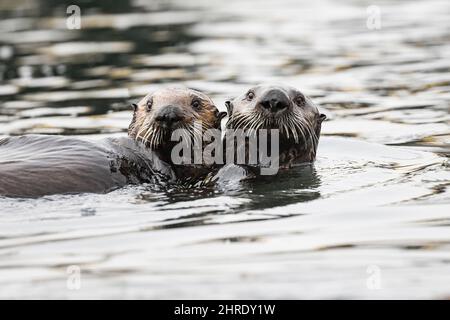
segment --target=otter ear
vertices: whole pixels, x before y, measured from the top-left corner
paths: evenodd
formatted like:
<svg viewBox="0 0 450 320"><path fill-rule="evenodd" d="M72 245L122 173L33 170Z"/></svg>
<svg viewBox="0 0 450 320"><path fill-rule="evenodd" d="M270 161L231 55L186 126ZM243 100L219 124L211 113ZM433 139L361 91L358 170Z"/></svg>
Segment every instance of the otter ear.
<svg viewBox="0 0 450 320"><path fill-rule="evenodd" d="M220 128L221 126L221 121L226 115L227 117L227 113L223 111L220 111L216 110L216 117L217 119L215 125L216 128Z"/></svg>
<svg viewBox="0 0 450 320"><path fill-rule="evenodd" d="M138 105L134 103L132 103L131 106L133 110L133 113L132 120L128 128L128 132L129 136L134 138L136 134L136 132L134 132L136 120L136 117Z"/></svg>
<svg viewBox="0 0 450 320"><path fill-rule="evenodd" d="M222 120L223 118L227 116L227 112L221 111L217 113L217 116L218 120Z"/></svg>
<svg viewBox="0 0 450 320"><path fill-rule="evenodd" d="M326 115L325 114L321 114L320 113L318 122L321 123L326 119Z"/></svg>
<svg viewBox="0 0 450 320"><path fill-rule="evenodd" d="M228 100L228 101L225 102L226 107L229 115L231 115L233 111L233 106L232 102Z"/></svg>

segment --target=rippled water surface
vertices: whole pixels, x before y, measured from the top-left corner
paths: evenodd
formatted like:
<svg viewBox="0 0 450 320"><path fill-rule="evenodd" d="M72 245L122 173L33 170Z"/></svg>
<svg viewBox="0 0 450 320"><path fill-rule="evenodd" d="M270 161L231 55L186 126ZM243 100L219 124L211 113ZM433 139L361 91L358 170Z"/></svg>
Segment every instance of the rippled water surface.
<svg viewBox="0 0 450 320"><path fill-rule="evenodd" d="M419 298L450 298L450 165L448 161L450 137L450 5L448 1L382 1L376 4L381 11L381 30L371 30L366 26L370 1L210 1L134 1L81 3L82 29L66 29L66 7L73 2L8 0L0 2L0 136L34 133L78 135L94 139L115 135L125 135L131 116L129 105L152 89L171 84L181 84L207 92L222 109L224 101L258 82L281 82L296 86L312 97L329 119L324 124L315 166L303 166L277 176L215 189L157 189L153 186L132 186L104 195L67 195L28 200L0 198L0 298ZM70 287L70 265L81 268L81 288Z"/></svg>

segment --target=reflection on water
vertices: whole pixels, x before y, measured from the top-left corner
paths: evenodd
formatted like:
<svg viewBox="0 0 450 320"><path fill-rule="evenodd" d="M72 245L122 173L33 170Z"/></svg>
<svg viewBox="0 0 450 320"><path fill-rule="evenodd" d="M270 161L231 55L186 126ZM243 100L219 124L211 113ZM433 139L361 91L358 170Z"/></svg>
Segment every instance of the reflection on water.
<svg viewBox="0 0 450 320"><path fill-rule="evenodd" d="M51 196L34 200L0 199L0 297L81 298L401 298L441 298L450 296L449 164L450 48L450 7L447 1L385 1L381 3L381 30L367 29L367 1L235 1L110 1L82 2L81 30L66 29L66 9L72 2L5 0L0 5L0 136L30 133L77 135L92 138L125 134L131 116L128 105L156 87L183 84L209 93L218 106L256 82L284 82L302 89L318 103L327 116L315 166L304 166L273 176L219 188L158 187L151 185L129 187L104 195ZM81 290L67 290L67 266L80 265L83 279ZM374 291L366 285L372 265L380 267L381 287Z"/></svg>

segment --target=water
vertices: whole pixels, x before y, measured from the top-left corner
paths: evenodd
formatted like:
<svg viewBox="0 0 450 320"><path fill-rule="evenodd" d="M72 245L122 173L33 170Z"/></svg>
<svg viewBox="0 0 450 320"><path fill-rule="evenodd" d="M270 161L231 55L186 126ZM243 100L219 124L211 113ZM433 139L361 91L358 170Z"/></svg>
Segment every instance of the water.
<svg viewBox="0 0 450 320"><path fill-rule="evenodd" d="M224 101L258 82L281 82L296 86L312 97L329 119L324 123L316 165L299 167L278 177L213 189L163 189L152 186L132 186L104 195L51 196L33 200L0 199L0 298L446 298L450 297L450 172L448 163L450 135L450 6L448 1L384 1L377 3L381 11L381 30L367 29L368 1L223 1L101 2L82 5L82 29L66 29L66 6L54 1L13 1L0 3L0 136L32 133L77 135L94 139L125 134L131 115L129 105L152 89L171 84L182 84L207 92L223 110ZM72 270L81 270L81 283L76 277Z"/></svg>

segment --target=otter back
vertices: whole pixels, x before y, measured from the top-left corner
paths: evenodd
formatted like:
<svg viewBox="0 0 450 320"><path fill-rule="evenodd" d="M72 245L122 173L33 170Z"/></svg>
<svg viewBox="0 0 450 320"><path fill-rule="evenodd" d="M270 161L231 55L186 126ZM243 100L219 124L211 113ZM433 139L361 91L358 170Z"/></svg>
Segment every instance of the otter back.
<svg viewBox="0 0 450 320"><path fill-rule="evenodd" d="M139 150L128 149L127 144L135 144L130 139L110 139L97 143L69 137L52 136L28 135L17 137L10 137L0 140L0 195L14 197L37 197L52 194L83 193L83 192L102 193L107 192L130 183L151 182L161 175L154 168L154 162L148 154L141 154ZM164 173L170 176L170 171Z"/></svg>

